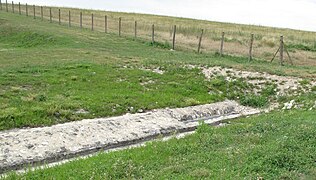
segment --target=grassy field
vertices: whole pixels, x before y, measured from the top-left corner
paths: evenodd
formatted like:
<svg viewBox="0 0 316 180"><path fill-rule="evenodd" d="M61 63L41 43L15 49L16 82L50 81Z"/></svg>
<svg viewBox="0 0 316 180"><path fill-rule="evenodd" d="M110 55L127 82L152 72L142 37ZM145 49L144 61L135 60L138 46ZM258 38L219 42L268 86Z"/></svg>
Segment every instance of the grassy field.
<svg viewBox="0 0 316 180"><path fill-rule="evenodd" d="M170 51L167 46L158 43L154 46L143 39L135 40L129 37L119 37L113 34L107 34L74 27L60 26L36 19L0 11L0 131L15 128L45 126L88 118L104 117L168 107L181 107L215 102L227 99L233 99L257 107L266 107L274 94L269 91L261 96L243 93L253 87L242 79L230 83L221 77L207 81L198 68L183 68L187 65L231 67L237 69L300 77L306 81L316 77L316 67L311 63L299 66L279 66L277 62L269 63L259 59L249 63L247 57L238 57L227 55L221 58L213 52L198 54L188 51ZM276 111L269 114L240 119L225 127L213 128L202 124L196 133L183 139L150 143L145 147L99 155L94 157L43 170L39 170L21 175L11 174L7 179L117 179L121 178L130 179L134 178L141 179L201 179L313 179L316 175L315 155L316 140L315 112L306 110L295 110L291 111ZM276 101L285 102L294 99L300 103L314 103L316 87L313 92L299 96L283 97ZM123 14L132 17L154 17L163 21L165 17ZM247 26L223 24L222 29L235 26L247 28ZM221 90L224 94L209 94L209 90ZM196 22L188 19L174 19L178 22ZM274 30L286 33L298 32L290 30ZM163 75L152 71L156 69L163 71ZM301 32L308 34L306 39L310 38L313 33ZM260 27L249 27L249 31L253 29L260 29ZM242 98L253 97L250 102Z"/></svg>
<svg viewBox="0 0 316 180"><path fill-rule="evenodd" d="M157 142L149 143L144 147L98 155L91 158L76 161L59 166L42 170L38 170L21 175L12 174L6 179L314 179L316 175L316 166L315 162L316 154L315 150L316 146L316 124L314 111L287 111L285 112L276 112L266 115L261 115L256 117L244 118L233 122L228 126L217 128L213 128L206 125L200 126L196 133L179 140L175 139L165 142Z"/></svg>
<svg viewBox="0 0 316 180"><path fill-rule="evenodd" d="M71 19L71 25L79 28L79 20L80 12L83 12L83 28L91 29L92 19L91 14L94 14L94 31L104 32L105 27L104 16L108 16L107 28L109 33L118 34L118 18L122 17L122 35L131 38L134 36L134 31L135 21L137 21L137 30L138 38L151 42L152 24L155 24L155 36L156 41L165 46L170 48L170 43L172 39L172 27L177 24L177 32L176 45L177 49L193 51L197 51L198 38L201 33L201 29L205 29L202 45L202 52L206 53L210 52L213 53L219 51L220 45L221 33L225 31L225 39L224 52L227 54L242 56L247 56L249 51L250 34L254 33L255 37L254 46L254 57L261 60L270 61L278 48L279 44L280 35L284 35L285 39L285 43L290 53L295 65L316 65L316 45L315 32L309 32L296 30L276 28L257 26L243 25L228 23L213 22L198 20L151 15L128 13L110 12L69 8L52 7L52 20L57 24L59 15L58 9L61 8L61 24L68 26L69 19ZM49 21L50 12L49 7L43 7L43 14L45 19ZM35 13L38 19L41 17L41 7L35 6ZM34 12L33 7L28 5L28 16L32 18ZM25 16L26 12L26 8L23 4L21 7L22 15ZM15 4L15 13L18 13L18 6ZM10 5L9 12L12 12ZM69 11L72 12L69 18Z"/></svg>
<svg viewBox="0 0 316 180"><path fill-rule="evenodd" d="M227 89L227 83L222 79L211 81L206 81L200 70L183 68L184 65L190 64L204 66L221 66L258 71L263 71L281 75L292 75L306 78L315 77L316 68L312 66L287 66L281 67L274 63L266 63L262 61L256 61L249 63L247 57L235 57L231 56L219 57L213 53L199 55L191 52L177 51L170 51L159 46L154 47L149 43L102 33L56 25L26 17L0 11L0 49L1 53L0 60L0 130L15 128L44 126L87 118L104 117L123 114L127 112L134 112L167 107L181 107L220 101L226 98L233 99L244 94L244 89L253 88L241 80L234 83L238 90L232 89ZM227 92L223 94L209 94L209 89L221 89ZM162 75L143 69L158 69L166 72ZM89 113L76 113L83 110Z"/></svg>

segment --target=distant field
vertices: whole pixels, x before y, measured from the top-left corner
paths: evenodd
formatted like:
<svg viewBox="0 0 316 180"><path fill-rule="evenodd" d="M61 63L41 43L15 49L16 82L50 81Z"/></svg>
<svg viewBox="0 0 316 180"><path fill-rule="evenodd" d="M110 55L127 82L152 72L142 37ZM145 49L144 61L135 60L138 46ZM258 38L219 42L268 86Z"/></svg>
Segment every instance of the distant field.
<svg viewBox="0 0 316 180"><path fill-rule="evenodd" d="M110 12L56 7L52 7L52 19L55 23L58 22L58 9L61 8L61 23L68 26L69 16L69 11L71 11L71 26L79 26L80 12L83 12L83 27L91 29L91 15L94 14L94 29L101 32L105 32L105 15L107 15L108 23L107 28L109 33L113 33L118 34L118 18L122 17L122 36L134 37L134 31L135 21L137 21L137 31L138 37L150 42L152 33L152 24L155 24L155 40L163 46L167 47L171 47L172 33L173 26L177 24L176 48L186 50L197 51L198 40L201 33L201 29L205 30L202 43L202 52L218 52L220 47L221 32L225 32L225 36L224 53L241 56L248 56L250 36L252 32L255 36L253 53L255 58L267 61L271 60L274 54L278 50L280 36L284 35L286 45L295 65L316 65L316 33L304 31L258 26L243 25L227 23L214 22L190 19L151 15L128 13ZM49 11L49 7L43 7L43 14L45 19L48 20L50 15ZM28 4L28 14L31 18L34 13L33 7ZM37 17L41 17L41 8L36 6L35 13ZM25 5L21 5L21 14L26 15L26 9ZM18 13L18 5L14 5L15 13ZM10 4L8 11L13 11Z"/></svg>

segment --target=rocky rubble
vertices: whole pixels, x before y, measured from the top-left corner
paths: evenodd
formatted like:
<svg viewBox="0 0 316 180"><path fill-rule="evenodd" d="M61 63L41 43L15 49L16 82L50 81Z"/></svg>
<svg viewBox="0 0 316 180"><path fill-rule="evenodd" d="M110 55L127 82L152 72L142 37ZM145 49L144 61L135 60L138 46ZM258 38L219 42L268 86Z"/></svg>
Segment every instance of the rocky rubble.
<svg viewBox="0 0 316 180"><path fill-rule="evenodd" d="M249 115L261 112L256 109L242 106L234 101L225 101L212 104L183 108L154 110L150 112L135 114L128 114L117 117L94 119L56 125L49 127L38 128L18 129L0 132L0 173L13 169L21 169L26 165L43 162L55 162L59 160L70 158L99 151L127 145L151 139L161 135L165 135L176 132L182 132L192 130L198 126L199 120L203 120L207 123L220 123L221 120L236 118L245 115Z"/></svg>

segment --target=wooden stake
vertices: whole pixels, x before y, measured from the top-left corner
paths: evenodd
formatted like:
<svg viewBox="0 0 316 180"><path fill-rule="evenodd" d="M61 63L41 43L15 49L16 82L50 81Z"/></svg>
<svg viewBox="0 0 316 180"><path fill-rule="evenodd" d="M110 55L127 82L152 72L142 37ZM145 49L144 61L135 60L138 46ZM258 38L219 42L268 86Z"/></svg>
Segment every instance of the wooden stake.
<svg viewBox="0 0 316 180"><path fill-rule="evenodd" d="M33 18L36 19L36 8L34 4L33 7Z"/></svg>
<svg viewBox="0 0 316 180"><path fill-rule="evenodd" d="M107 28L108 30L108 22L106 14L105 17L105 25L104 23L105 29L105 33L109 32L108 31Z"/></svg>
<svg viewBox="0 0 316 180"><path fill-rule="evenodd" d="M201 34L199 38L198 51L199 54L201 51L201 47L202 39L204 31L204 29L202 29L201 32Z"/></svg>
<svg viewBox="0 0 316 180"><path fill-rule="evenodd" d="M92 25L91 30L94 31L94 14L92 13L91 17Z"/></svg>
<svg viewBox="0 0 316 180"><path fill-rule="evenodd" d="M121 23L121 16L119 19L119 36L121 36L121 26L122 28Z"/></svg>
<svg viewBox="0 0 316 180"><path fill-rule="evenodd" d="M137 21L135 21L134 32L134 37L136 40L137 36Z"/></svg>
<svg viewBox="0 0 316 180"><path fill-rule="evenodd" d="M254 34L251 34L249 48L249 61L252 61L253 57L253 56L252 52L253 48Z"/></svg>
<svg viewBox="0 0 316 180"><path fill-rule="evenodd" d="M49 9L50 13L50 23L52 23L52 8Z"/></svg>
<svg viewBox="0 0 316 180"><path fill-rule="evenodd" d="M71 11L69 10L68 18L69 16L68 20L69 18L69 23L68 24L70 28L71 26Z"/></svg>
<svg viewBox="0 0 316 180"><path fill-rule="evenodd" d="M176 25L174 25L173 32L173 37L172 46L172 50L175 50L175 46L176 36Z"/></svg>
<svg viewBox="0 0 316 180"><path fill-rule="evenodd" d="M58 22L60 26L61 24L61 10L59 8L58 13Z"/></svg>
<svg viewBox="0 0 316 180"><path fill-rule="evenodd" d="M273 61L279 52L280 50L280 46L274 55L271 61L272 63Z"/></svg>
<svg viewBox="0 0 316 180"><path fill-rule="evenodd" d="M223 56L224 40L225 36L225 32L222 32L221 44L220 51L220 56Z"/></svg>
<svg viewBox="0 0 316 180"><path fill-rule="evenodd" d="M21 15L21 5L19 1L18 7L19 11L19 15Z"/></svg>
<svg viewBox="0 0 316 180"><path fill-rule="evenodd" d="M12 0L12 13L14 13L14 2Z"/></svg>
<svg viewBox="0 0 316 180"><path fill-rule="evenodd" d="M28 4L26 2L26 16L28 16Z"/></svg>
<svg viewBox="0 0 316 180"><path fill-rule="evenodd" d="M80 27L82 30L82 12L80 12Z"/></svg>
<svg viewBox="0 0 316 180"><path fill-rule="evenodd" d="M155 40L155 27L153 23L152 28L152 43L154 46Z"/></svg>
<svg viewBox="0 0 316 180"><path fill-rule="evenodd" d="M6 12L8 12L8 5L7 0L6 1Z"/></svg>
<svg viewBox="0 0 316 180"><path fill-rule="evenodd" d="M284 45L283 36L280 36L280 65L283 66L284 64L283 60L284 62L284 55L283 57L284 51Z"/></svg>
<svg viewBox="0 0 316 180"><path fill-rule="evenodd" d="M285 45L284 44L284 48L290 61L291 65L294 65L291 57Z"/></svg>
<svg viewBox="0 0 316 180"><path fill-rule="evenodd" d="M0 10L2 10L2 1L0 0Z"/></svg>
<svg viewBox="0 0 316 180"><path fill-rule="evenodd" d="M43 7L41 5L41 19L43 22Z"/></svg>

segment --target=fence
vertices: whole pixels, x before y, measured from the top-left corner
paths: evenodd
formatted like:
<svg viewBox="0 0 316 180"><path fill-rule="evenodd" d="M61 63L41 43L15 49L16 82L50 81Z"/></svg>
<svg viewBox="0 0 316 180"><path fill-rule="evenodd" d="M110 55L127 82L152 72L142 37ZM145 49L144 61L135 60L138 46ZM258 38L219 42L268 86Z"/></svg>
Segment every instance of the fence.
<svg viewBox="0 0 316 180"><path fill-rule="evenodd" d="M245 29L241 30L236 30L232 28L223 30L219 28L220 24L209 27L206 21L201 23L197 26L184 25L183 21L180 25L175 25L168 18L168 21L160 20L155 20L155 22L150 22L140 16L124 14L127 17L117 17L117 14L109 12L94 11L75 9L39 6L24 4L14 4L13 1L9 4L6 0L5 4L0 0L0 4L1 10L27 16L44 21L48 21L51 23L57 23L60 25L66 25L70 27L78 27L106 33L118 34L118 36L131 37L135 39L140 39L150 42L154 45L163 46L172 49L195 51L199 53L204 52L216 52L221 56L226 54L242 56L248 56L250 62L255 58L270 61L279 55L280 63L289 62L293 60L296 65L316 65L316 58L315 51L316 41L311 41L311 37L315 35L314 33L300 32L305 39L297 39L295 35L289 30L289 38L285 40L290 44L290 48L286 48L283 40L284 36L276 36L276 33L257 34L249 33ZM305 46L310 47L311 51L306 51ZM261 27L260 32L265 30L265 27ZM283 51L286 51L286 56L283 56ZM303 44L303 48L299 47ZM137 21L136 17L140 18Z"/></svg>

